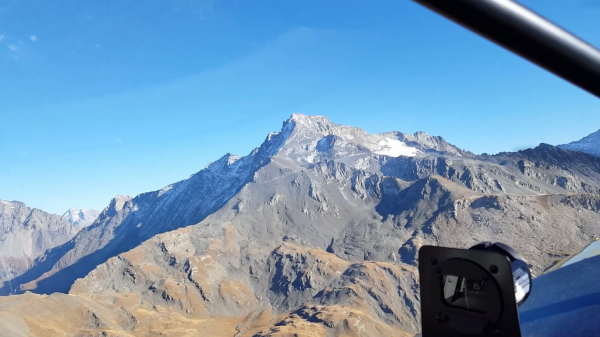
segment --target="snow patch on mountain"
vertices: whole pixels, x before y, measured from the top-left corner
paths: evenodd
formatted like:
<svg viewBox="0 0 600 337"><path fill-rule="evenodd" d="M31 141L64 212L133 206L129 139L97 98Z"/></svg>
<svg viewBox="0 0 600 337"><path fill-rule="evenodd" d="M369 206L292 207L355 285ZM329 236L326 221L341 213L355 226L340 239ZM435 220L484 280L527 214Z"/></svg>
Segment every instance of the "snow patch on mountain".
<svg viewBox="0 0 600 337"><path fill-rule="evenodd" d="M413 147L408 146L404 143L396 139L386 138L377 143L382 146L382 150L374 152L377 154L393 157L398 157L402 156L413 157L424 153Z"/></svg>

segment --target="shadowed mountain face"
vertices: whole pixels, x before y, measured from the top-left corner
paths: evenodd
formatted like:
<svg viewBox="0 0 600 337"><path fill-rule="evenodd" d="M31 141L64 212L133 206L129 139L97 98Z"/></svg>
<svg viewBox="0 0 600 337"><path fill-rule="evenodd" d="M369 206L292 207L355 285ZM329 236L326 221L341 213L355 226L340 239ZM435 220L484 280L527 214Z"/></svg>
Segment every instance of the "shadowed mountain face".
<svg viewBox="0 0 600 337"><path fill-rule="evenodd" d="M369 135L357 128L337 125L322 117L294 115L283 124L281 132L270 134L262 145L246 157L225 156L192 177L157 191L131 198L118 196L100 215L97 221L66 243L48 251L23 275L3 284L3 294L29 291L45 294L57 291L71 294L45 296L40 303L75 300L84 310L72 313L88 324L89 317L95 317L91 325L73 324L63 327L68 334L86 329L143 335L152 328L173 335L187 324L192 328L214 323L241 336L280 336L289 333L304 333L308 336L357 335L366 331L373 336L412 334L419 330L419 292L416 273L416 252L425 243L463 248L482 241L502 241L514 247L526 257L536 275L560 258L579 250L600 230L600 158L547 145L525 151L488 156L475 156L427 134L405 135L397 132ZM19 306L5 299L4 314L22 317L22 324L37 330L40 325L17 313ZM148 322L149 317L171 318L179 327ZM34 294L28 294L22 301L39 299ZM99 306L92 309L87 301Z"/></svg>
<svg viewBox="0 0 600 337"><path fill-rule="evenodd" d="M55 214L50 214L38 209L33 209L20 202L13 201L11 202L0 200L0 281L8 280L23 273L31 264L35 258L42 254L46 250L62 244L73 238L79 229Z"/></svg>

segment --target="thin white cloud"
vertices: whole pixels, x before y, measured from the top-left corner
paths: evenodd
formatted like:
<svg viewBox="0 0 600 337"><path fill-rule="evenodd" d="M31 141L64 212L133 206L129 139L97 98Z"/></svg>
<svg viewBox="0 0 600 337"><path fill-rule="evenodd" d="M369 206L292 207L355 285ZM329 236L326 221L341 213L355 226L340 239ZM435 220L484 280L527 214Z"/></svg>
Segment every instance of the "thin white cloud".
<svg viewBox="0 0 600 337"><path fill-rule="evenodd" d="M38 39L36 35L31 35L30 37L31 41L35 41L34 42Z"/></svg>
<svg viewBox="0 0 600 337"><path fill-rule="evenodd" d="M20 53L20 51L18 47L19 46L17 46L13 44L11 46L10 44L7 48L12 51L18 53Z"/></svg>
<svg viewBox="0 0 600 337"><path fill-rule="evenodd" d="M0 35L0 43L3 39L4 41L5 36L4 35Z"/></svg>
<svg viewBox="0 0 600 337"><path fill-rule="evenodd" d="M118 143L122 143L124 142L120 139L116 139L116 142Z"/></svg>

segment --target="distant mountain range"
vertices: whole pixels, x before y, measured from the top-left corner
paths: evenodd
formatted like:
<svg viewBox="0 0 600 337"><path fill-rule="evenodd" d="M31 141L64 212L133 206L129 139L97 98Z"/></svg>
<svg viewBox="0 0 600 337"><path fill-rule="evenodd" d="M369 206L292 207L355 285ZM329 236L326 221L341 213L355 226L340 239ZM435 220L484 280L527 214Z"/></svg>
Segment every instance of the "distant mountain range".
<svg viewBox="0 0 600 337"><path fill-rule="evenodd" d="M108 332L129 335L193 331L212 336L270 336L309 332L314 336L338 335L411 336L419 330L419 287L416 272L416 253L422 245L431 244L464 248L482 241L500 241L511 245L526 257L535 275L582 247L600 233L600 158L544 144L516 153L478 156L451 145L442 138L420 132L412 135L395 132L371 135L358 128L336 124L323 117L296 114L284 122L281 131L269 134L262 145L243 158L229 153L186 180L135 197L117 196L100 214L94 224L83 229L69 241L43 252L25 273L3 284L0 294L57 293L47 297L29 294L0 298L0 308L12 321L3 323L17 337L26 325L31 331L71 334ZM51 315L40 315L52 308L64 308ZM72 317L66 324L55 317Z"/></svg>
<svg viewBox="0 0 600 337"><path fill-rule="evenodd" d="M595 132L581 139L582 140L572 142L568 144L560 145L558 147L569 150L582 152L590 154L600 158L600 130Z"/></svg>
<svg viewBox="0 0 600 337"><path fill-rule="evenodd" d="M21 202L0 200L0 280L4 281L19 275L28 268L35 258L48 249L58 246L73 238L82 227L91 224L95 219L94 215L99 212L91 210L70 210L62 217L39 210L30 208Z"/></svg>
<svg viewBox="0 0 600 337"><path fill-rule="evenodd" d="M66 221L72 225L77 227L82 228L86 227L92 224L99 216L100 212L90 209L79 209L71 208L62 215L62 219Z"/></svg>

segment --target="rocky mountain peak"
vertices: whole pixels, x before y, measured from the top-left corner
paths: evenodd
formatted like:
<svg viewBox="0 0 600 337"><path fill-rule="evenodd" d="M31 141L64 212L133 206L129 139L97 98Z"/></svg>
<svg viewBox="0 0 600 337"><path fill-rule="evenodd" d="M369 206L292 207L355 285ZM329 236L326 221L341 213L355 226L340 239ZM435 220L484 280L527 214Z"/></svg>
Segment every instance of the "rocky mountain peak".
<svg viewBox="0 0 600 337"><path fill-rule="evenodd" d="M99 216L100 212L92 209L81 209L71 208L62 215L62 219L75 226L82 228L86 227L92 224L96 219Z"/></svg>
<svg viewBox="0 0 600 337"><path fill-rule="evenodd" d="M56 225L56 226L61 227L60 221L54 221L60 218L58 215L50 214L38 209L29 207L23 203L18 201L11 201L11 202L0 200L0 230L11 232L17 232L22 230L44 228ZM53 221L44 221L51 218Z"/></svg>
<svg viewBox="0 0 600 337"><path fill-rule="evenodd" d="M428 135L424 132L418 132L413 135L404 134L396 131L377 134L369 134L363 129L334 123L324 116L309 116L301 114L293 114L290 118L284 121L281 131L269 134L262 147L270 155L278 155L305 165L315 163L321 160L361 155L365 156L376 155L395 157L404 156L408 157L423 156L429 153L463 156L471 154L446 142L443 138Z"/></svg>
<svg viewBox="0 0 600 337"><path fill-rule="evenodd" d="M236 155L229 153L228 153L216 161L210 163L205 167L206 169L215 170L217 171L225 167L233 164L242 158Z"/></svg>
<svg viewBox="0 0 600 337"><path fill-rule="evenodd" d="M10 201L0 200L0 209L2 209L2 212L18 212L20 208L27 207L22 202L16 201Z"/></svg>
<svg viewBox="0 0 600 337"><path fill-rule="evenodd" d="M127 202L131 202L133 198L130 196L122 195L118 195L112 199L107 207L99 214L99 218L102 218L100 219L111 217L123 209Z"/></svg>
<svg viewBox="0 0 600 337"><path fill-rule="evenodd" d="M330 121L327 117L318 115L310 116L302 114L294 113L291 117L283 122L282 132L291 131L290 133L315 132L327 134L337 127L338 125Z"/></svg>

